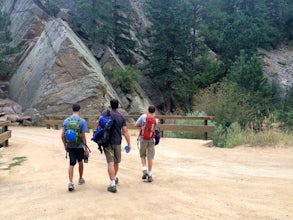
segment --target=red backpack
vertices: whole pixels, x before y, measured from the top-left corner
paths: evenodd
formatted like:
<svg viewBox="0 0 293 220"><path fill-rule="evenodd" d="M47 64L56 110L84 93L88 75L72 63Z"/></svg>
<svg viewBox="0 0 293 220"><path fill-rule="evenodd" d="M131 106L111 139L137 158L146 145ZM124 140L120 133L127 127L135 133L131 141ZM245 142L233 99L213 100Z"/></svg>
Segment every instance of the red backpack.
<svg viewBox="0 0 293 220"><path fill-rule="evenodd" d="M155 138L156 123L156 119L153 115L147 114L146 120L147 121L143 123L140 132L140 136L142 136L144 140L149 140L153 138Z"/></svg>

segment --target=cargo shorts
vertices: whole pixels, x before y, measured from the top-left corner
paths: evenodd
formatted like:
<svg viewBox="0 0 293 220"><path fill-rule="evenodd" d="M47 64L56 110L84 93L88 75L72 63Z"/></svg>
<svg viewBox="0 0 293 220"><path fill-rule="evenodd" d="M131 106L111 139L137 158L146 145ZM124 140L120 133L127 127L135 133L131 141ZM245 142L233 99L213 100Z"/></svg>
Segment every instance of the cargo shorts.
<svg viewBox="0 0 293 220"><path fill-rule="evenodd" d="M154 141L141 141L140 143L140 147L139 151L140 155L140 158L146 158L147 156L147 160L153 160L155 155L155 146Z"/></svg>
<svg viewBox="0 0 293 220"><path fill-rule="evenodd" d="M107 162L108 163L112 162L116 163L120 163L121 161L121 145L111 145L113 146L103 147Z"/></svg>

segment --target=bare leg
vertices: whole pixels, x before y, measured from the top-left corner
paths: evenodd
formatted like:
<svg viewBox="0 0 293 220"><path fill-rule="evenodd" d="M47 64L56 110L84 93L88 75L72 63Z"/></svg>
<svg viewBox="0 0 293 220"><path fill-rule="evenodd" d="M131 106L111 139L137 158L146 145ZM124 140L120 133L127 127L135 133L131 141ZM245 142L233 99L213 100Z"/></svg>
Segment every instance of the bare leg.
<svg viewBox="0 0 293 220"><path fill-rule="evenodd" d="M115 169L114 175L115 173L114 180L117 175L119 168L119 163L114 163L114 171Z"/></svg>
<svg viewBox="0 0 293 220"><path fill-rule="evenodd" d="M146 159L145 158L141 158L142 167L146 167Z"/></svg>
<svg viewBox="0 0 293 220"><path fill-rule="evenodd" d="M114 162L109 162L108 165L108 174L111 181L115 180L115 171L116 173L115 169Z"/></svg>
<svg viewBox="0 0 293 220"><path fill-rule="evenodd" d="M79 178L81 179L83 175L83 162L81 162L83 161L79 162Z"/></svg>
<svg viewBox="0 0 293 220"><path fill-rule="evenodd" d="M151 172L152 170L153 161L152 160L148 160L148 171Z"/></svg>
<svg viewBox="0 0 293 220"><path fill-rule="evenodd" d="M74 166L70 165L68 170L69 176L69 180L72 184L73 180L73 176Z"/></svg>

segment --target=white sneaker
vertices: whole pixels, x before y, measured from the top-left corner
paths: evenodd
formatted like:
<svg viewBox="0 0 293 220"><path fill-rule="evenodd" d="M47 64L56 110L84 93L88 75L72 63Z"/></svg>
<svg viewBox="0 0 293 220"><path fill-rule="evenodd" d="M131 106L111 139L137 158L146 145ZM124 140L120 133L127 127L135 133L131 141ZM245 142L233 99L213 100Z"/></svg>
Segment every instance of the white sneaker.
<svg viewBox="0 0 293 220"><path fill-rule="evenodd" d="M82 177L80 180L79 178L78 185L81 185L85 183L85 181Z"/></svg>
<svg viewBox="0 0 293 220"><path fill-rule="evenodd" d="M68 191L73 191L74 189L74 184L73 183L69 183L68 186Z"/></svg>

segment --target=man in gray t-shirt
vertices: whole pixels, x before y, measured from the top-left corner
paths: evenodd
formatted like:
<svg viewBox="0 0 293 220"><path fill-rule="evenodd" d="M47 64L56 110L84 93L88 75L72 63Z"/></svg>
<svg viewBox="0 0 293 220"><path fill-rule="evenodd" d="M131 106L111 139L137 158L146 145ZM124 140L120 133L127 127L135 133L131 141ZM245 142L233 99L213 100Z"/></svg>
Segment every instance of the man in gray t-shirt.
<svg viewBox="0 0 293 220"><path fill-rule="evenodd" d="M139 151L141 160L143 176L142 177L143 180L147 179L149 183L153 181L152 173L153 161L155 154L155 139L153 138L146 140L144 138L142 134L142 130L141 128L140 134L138 139L140 143L140 147ZM151 105L150 105L148 109L148 113L146 114L142 114L138 119L135 124L136 127L138 127L142 128L144 125L146 123L147 117L152 117L155 122L153 122L154 128L157 129L158 121L158 120L154 118L153 114L155 113L155 106ZM147 163L148 166L146 166L146 161ZM154 138L154 133L153 136Z"/></svg>

